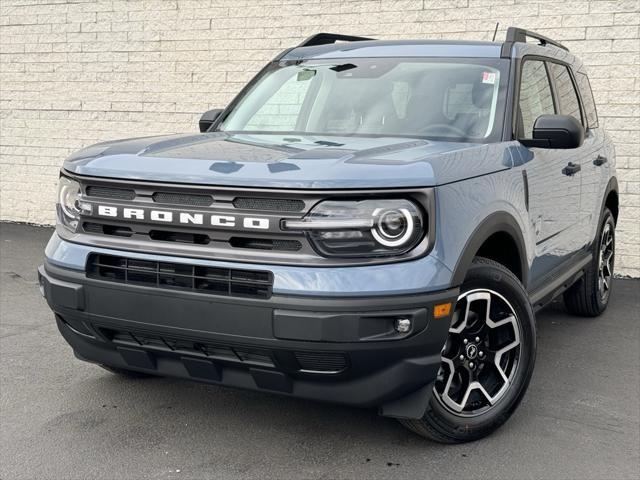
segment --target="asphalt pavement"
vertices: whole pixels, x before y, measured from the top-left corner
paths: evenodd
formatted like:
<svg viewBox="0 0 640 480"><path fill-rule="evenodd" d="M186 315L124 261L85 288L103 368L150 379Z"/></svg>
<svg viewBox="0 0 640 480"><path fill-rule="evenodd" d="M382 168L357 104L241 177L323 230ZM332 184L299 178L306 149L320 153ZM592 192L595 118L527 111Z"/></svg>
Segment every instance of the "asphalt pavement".
<svg viewBox="0 0 640 480"><path fill-rule="evenodd" d="M25 479L243 478L490 479L636 479L640 477L640 280L615 280L610 307L601 318L587 319L569 316L558 302L538 314L538 359L530 388L519 409L505 426L489 438L471 444L446 446L428 442L401 427L395 420L378 417L376 412L163 378L127 380L76 359L56 329L52 315L38 289L36 271L52 229L0 223L0 480Z"/></svg>

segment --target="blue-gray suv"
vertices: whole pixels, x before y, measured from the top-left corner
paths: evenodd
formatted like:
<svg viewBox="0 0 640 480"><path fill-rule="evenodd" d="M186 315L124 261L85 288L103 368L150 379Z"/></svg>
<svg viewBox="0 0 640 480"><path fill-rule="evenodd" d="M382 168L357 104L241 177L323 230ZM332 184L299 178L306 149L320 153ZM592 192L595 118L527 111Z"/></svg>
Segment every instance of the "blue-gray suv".
<svg viewBox="0 0 640 480"><path fill-rule="evenodd" d="M320 33L273 59L224 110L207 111L200 120L201 133L129 139L92 145L67 158L61 171L57 207L58 223L39 271L40 287L55 315L58 328L78 358L130 377L168 376L378 409L421 435L443 442L465 442L483 437L505 422L521 401L531 378L536 352L535 311L562 294L568 311L581 316L599 316L610 301L614 261L614 232L619 206L613 145L599 124L589 81L581 62L559 43L530 31L509 27L505 42L435 41L385 41Z"/></svg>

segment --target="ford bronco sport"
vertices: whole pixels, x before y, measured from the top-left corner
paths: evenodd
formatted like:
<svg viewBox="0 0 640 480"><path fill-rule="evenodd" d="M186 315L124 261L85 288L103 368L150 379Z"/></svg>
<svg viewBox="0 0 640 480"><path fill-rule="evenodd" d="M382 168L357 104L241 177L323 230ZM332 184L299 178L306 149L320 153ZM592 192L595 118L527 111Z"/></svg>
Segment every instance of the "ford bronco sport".
<svg viewBox="0 0 640 480"><path fill-rule="evenodd" d="M613 145L599 124L584 65L561 44L529 31L509 27L505 42L387 41L320 33L273 59L224 110L209 110L200 120L201 133L129 139L93 145L67 158L61 171L57 205L58 223L39 271L40 287L55 315L58 328L78 358L125 376L163 375L376 409L422 435L443 442L465 442L483 437L504 423L520 403L531 377L536 353L535 311L563 293L567 310L583 317L600 315L610 300L614 259L614 230L619 207Z"/></svg>

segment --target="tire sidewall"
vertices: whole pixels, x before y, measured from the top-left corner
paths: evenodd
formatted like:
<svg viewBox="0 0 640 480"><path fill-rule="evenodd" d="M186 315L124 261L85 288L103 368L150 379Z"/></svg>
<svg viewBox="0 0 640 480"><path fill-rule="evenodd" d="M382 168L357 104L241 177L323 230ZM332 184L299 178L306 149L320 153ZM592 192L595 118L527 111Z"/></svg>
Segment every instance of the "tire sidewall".
<svg viewBox="0 0 640 480"><path fill-rule="evenodd" d="M536 348L536 332L534 315L527 294L518 280L509 272L487 263L477 263L473 262L461 289L461 294L473 289L489 289L495 291L507 299L514 309L517 316L520 329L521 341L521 347L520 356L513 384L506 393L493 408L482 414L472 417L466 417L458 416L449 411L434 394L430 400L430 408L432 412L427 413L431 422L439 423L446 431L455 430L470 440L484 435L506 421L518 405L530 380L535 362Z"/></svg>
<svg viewBox="0 0 640 480"><path fill-rule="evenodd" d="M592 287L599 311L604 311L608 304L611 297L611 286L605 301L602 300L599 289L599 255L602 238L602 234L606 225L610 223L613 242L612 275L613 279L613 272L615 269L615 255L616 257L615 243L616 239L615 234L615 223L613 215L609 209L605 207L602 213L599 226L596 237L593 243L592 252L593 257L592 264L592 279L589 280L593 282Z"/></svg>

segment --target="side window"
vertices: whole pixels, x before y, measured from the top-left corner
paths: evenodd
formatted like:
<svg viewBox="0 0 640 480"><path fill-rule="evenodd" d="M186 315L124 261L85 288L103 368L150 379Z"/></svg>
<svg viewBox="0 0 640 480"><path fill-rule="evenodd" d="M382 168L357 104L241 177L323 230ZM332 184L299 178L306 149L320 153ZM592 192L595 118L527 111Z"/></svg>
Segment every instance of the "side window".
<svg viewBox="0 0 640 480"><path fill-rule="evenodd" d="M544 62L536 60L525 60L522 67L519 98L518 125L517 133L519 138L532 138L534 121L542 114L556 114L554 106L551 88Z"/></svg>
<svg viewBox="0 0 640 480"><path fill-rule="evenodd" d="M582 123L579 99L569 72L566 66L552 62L548 62L551 74L555 82L557 98L559 105L560 113L564 115L571 115Z"/></svg>
<svg viewBox="0 0 640 480"><path fill-rule="evenodd" d="M576 78L582 99L586 117L589 128L598 128L598 120L596 107L590 84L587 75L581 73L577 73Z"/></svg>

